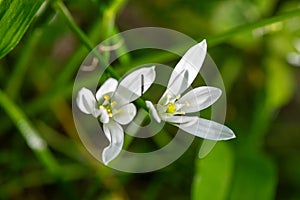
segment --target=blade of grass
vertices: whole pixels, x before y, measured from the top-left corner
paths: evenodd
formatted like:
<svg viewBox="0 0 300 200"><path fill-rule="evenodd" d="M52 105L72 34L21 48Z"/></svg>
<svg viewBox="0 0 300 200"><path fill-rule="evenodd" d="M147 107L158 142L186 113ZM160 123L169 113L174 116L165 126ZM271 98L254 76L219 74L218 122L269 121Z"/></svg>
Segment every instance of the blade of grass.
<svg viewBox="0 0 300 200"><path fill-rule="evenodd" d="M2 190L6 198L4 199L10 199L8 198L15 194L19 191L23 189L41 186L46 185L54 184L57 180L52 176L44 169L35 169L35 170L28 172L21 177L15 177L14 179L10 180L1 186L1 190ZM62 172L64 175L64 179L67 181L71 181L83 179L89 176L90 175L90 170L84 166L78 165L79 164L69 163L71 164L66 164L62 165ZM20 179L22 180L20 181L16 181Z"/></svg>
<svg viewBox="0 0 300 200"><path fill-rule="evenodd" d="M0 105L7 114L12 120L15 125L19 130L31 150L35 153L37 157L51 175L56 178L56 179L61 186L65 194L72 199L76 199L75 196L61 178L63 174L59 165L55 158L50 151L47 146L46 142L40 135L31 123L26 116L21 110L21 109L17 107L1 89L0 92Z"/></svg>
<svg viewBox="0 0 300 200"><path fill-rule="evenodd" d="M5 89L6 93L10 96L11 99L15 99L17 98L24 79L24 77L29 66L30 59L35 49L35 47L38 43L42 32L42 30L38 28L33 31L33 32L31 36L27 41L23 50L21 56L18 60L14 68L14 70L7 84Z"/></svg>
<svg viewBox="0 0 300 200"><path fill-rule="evenodd" d="M273 23L289 19L300 15L300 9L288 12L266 19L260 21L255 23L239 26L219 35L209 37L208 42L210 48L215 46L226 41L224 40L235 36L242 32L252 31L252 30L269 25ZM71 96L73 83L70 83L70 85L60 88L59 90L53 91L53 93L47 95L47 97L41 96L34 100L30 103L26 105L27 110L32 110L32 113L37 113L41 111L46 108L53 99L58 96L66 97ZM175 56L168 53L161 52L160 54L142 57L141 59L137 59L130 63L133 66L137 66L142 63L148 62L152 63L157 62L166 62L172 60ZM231 31L233 30L238 32ZM121 67L123 66L118 66Z"/></svg>
<svg viewBox="0 0 300 200"><path fill-rule="evenodd" d="M283 21L291 18L298 17L300 16L300 9L295 9L295 10L282 13L276 16L273 16L269 18L259 20L259 21L242 25L233 28L229 30L219 34L206 37L207 45L208 43L208 48L211 48L216 46L229 40L230 39L235 37L242 33L249 32L253 31L253 30L267 26L277 22ZM148 63L154 63L165 62L170 61L175 58L175 55L165 52L159 51L161 52L155 52L152 54L148 56L147 55L133 60L134 61L130 64L133 66L137 66L141 64ZM179 50L183 49L180 47L176 47L173 49ZM205 38L198 38L197 41L200 41ZM125 67L122 65L116 67L120 68Z"/></svg>
<svg viewBox="0 0 300 200"><path fill-rule="evenodd" d="M53 4L54 9L58 11L65 19L72 31L78 36L81 41L86 47L86 48L94 54L98 59L100 63L104 66L106 66L105 60L102 57L98 51L94 49L94 47L92 43L84 32L78 27L69 11L65 5L60 1L55 1ZM106 70L113 78L120 79L120 76L110 67L109 66Z"/></svg>

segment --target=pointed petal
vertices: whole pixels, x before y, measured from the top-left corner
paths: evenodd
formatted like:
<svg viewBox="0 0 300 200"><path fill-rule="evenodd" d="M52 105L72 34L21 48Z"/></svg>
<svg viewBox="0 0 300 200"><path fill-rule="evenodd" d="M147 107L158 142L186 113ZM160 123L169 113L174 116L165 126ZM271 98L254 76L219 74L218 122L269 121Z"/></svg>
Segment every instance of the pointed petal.
<svg viewBox="0 0 300 200"><path fill-rule="evenodd" d="M161 120L159 116L157 111L152 103L153 102L147 101L145 101L146 105L150 112L150 115L151 113L153 117L159 124L161 121Z"/></svg>
<svg viewBox="0 0 300 200"><path fill-rule="evenodd" d="M118 83L118 81L116 79L110 78L106 80L96 93L96 99L99 101L105 94L113 92L116 90Z"/></svg>
<svg viewBox="0 0 300 200"><path fill-rule="evenodd" d="M191 134L205 139L214 140L218 141L219 140L226 140L235 138L235 136L232 130L225 126L216 122L209 120L200 118L196 118L198 119L193 123L189 124L189 126L178 124L174 125L185 131Z"/></svg>
<svg viewBox="0 0 300 200"><path fill-rule="evenodd" d="M79 109L83 112L87 114L91 114L95 117L98 117L100 114L100 110L98 109L96 109L96 100L92 92L88 89L84 87L78 92L78 95L76 99L77 105Z"/></svg>
<svg viewBox="0 0 300 200"><path fill-rule="evenodd" d="M124 140L124 133L122 127L117 123L113 121L111 121L108 123L103 125L103 130L110 144L105 148L104 149L102 153L102 160L106 166L110 161L111 161L116 158L122 149L123 144Z"/></svg>
<svg viewBox="0 0 300 200"><path fill-rule="evenodd" d="M213 87L208 87L204 86L206 87L199 87L194 89L190 91L180 98L177 102L181 104L185 104L185 106L181 109L186 113L196 112L204 109L215 103L217 99L221 96L222 92L220 89Z"/></svg>
<svg viewBox="0 0 300 200"><path fill-rule="evenodd" d="M173 71L169 80L167 88L168 88L171 93L175 96L179 95L180 94L186 90L192 83L196 77L199 72L204 60L206 56L206 52L207 48L206 40L203 40L203 41L192 47L188 50L176 66Z"/></svg>
<svg viewBox="0 0 300 200"><path fill-rule="evenodd" d="M151 66L153 67L145 67L134 71L125 77L120 83L115 94L116 98L121 99L122 99L123 104L131 102L135 100L148 90L150 86L151 86L155 79L156 74L155 71L155 66Z"/></svg>
<svg viewBox="0 0 300 200"><path fill-rule="evenodd" d="M121 107L120 108L118 113L117 113L113 116L115 121L116 121L120 124L125 125L131 122L135 116L136 114L136 108L134 104L130 103L131 104L127 104Z"/></svg>

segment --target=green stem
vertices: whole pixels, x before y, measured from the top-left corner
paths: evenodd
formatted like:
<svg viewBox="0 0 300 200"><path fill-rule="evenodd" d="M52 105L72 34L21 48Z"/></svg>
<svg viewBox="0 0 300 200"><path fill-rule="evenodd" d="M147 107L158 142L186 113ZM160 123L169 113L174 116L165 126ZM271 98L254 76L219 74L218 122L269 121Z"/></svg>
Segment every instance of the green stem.
<svg viewBox="0 0 300 200"><path fill-rule="evenodd" d="M43 138L40 137L38 133L21 110L11 101L7 95L0 90L0 106L4 109L18 129L24 138L28 145L42 162L51 173L52 174L59 174L59 170L57 162L48 150L47 145Z"/></svg>
<svg viewBox="0 0 300 200"><path fill-rule="evenodd" d="M222 33L215 35L209 36L206 38L208 45L209 48L213 47L225 42L230 39L242 33L249 32L254 30L271 24L289 19L295 17L300 16L300 9L299 9L291 11L287 12L286 12L279 15L275 16L252 23L250 23L238 26ZM139 58L137 58L131 62L131 66L139 66L140 64L149 63L167 62L170 61L175 58L175 55L168 52L163 52L159 51L148 56L147 55ZM185 50L180 47L174 47L174 49L182 51ZM118 68L122 68L125 66L121 65L116 67ZM197 41L200 41L204 38L198 38Z"/></svg>
<svg viewBox="0 0 300 200"><path fill-rule="evenodd" d="M81 41L86 47L86 48L94 54L98 59L100 63L104 66L108 65L107 64L107 62L102 57L99 52L95 49L94 50L94 46L92 43L83 31L78 27L69 11L65 5L60 1L55 1L53 4L54 8L66 19L66 21L71 29L77 35ZM110 75L114 78L119 79L120 77L111 67L107 67L106 69Z"/></svg>
<svg viewBox="0 0 300 200"><path fill-rule="evenodd" d="M69 197L74 197L70 191L70 189L64 183L62 179L62 175L61 169L55 158L50 151L47 146L46 142L40 135L30 122L26 116L9 98L5 93L0 90L0 105L3 109L9 116L12 120L15 125L19 130L29 147L36 155L40 161L46 168L48 172L56 178L58 182L62 187Z"/></svg>
<svg viewBox="0 0 300 200"><path fill-rule="evenodd" d="M42 32L41 29L37 28L38 29L35 29L32 35L29 39L23 50L23 52L17 62L14 68L14 70L6 86L5 92L13 99L17 99L25 75L27 70L30 65L29 64L30 59L39 40Z"/></svg>
<svg viewBox="0 0 300 200"><path fill-rule="evenodd" d="M258 28L277 22L298 16L300 15L300 9L298 9L293 11L287 12L280 15L265 19L255 23L239 26L219 35L213 36L208 38L209 47L215 46L227 40L228 39L233 37L242 32L251 31ZM72 94L73 82L68 86L64 87L60 90L57 90L46 97L42 96L35 100L31 103L26 106L26 107L30 112L33 108L32 114L38 112L47 107L50 101L54 98L58 96L63 96L65 97ZM144 58L134 60L131 64L133 66L137 66L138 63L143 63L142 60L152 62L154 57L156 62L165 62L170 60L174 58L174 55L167 53L168 54L161 53L157 56L159 57L151 55L151 57L147 56L143 57ZM34 106L36 102L40 106L36 107Z"/></svg>
<svg viewBox="0 0 300 200"><path fill-rule="evenodd" d="M224 33L213 36L207 38L207 42L209 47L212 47L224 42L233 37L239 34L246 32L252 31L259 28L278 22L282 21L295 17L300 16L300 9L295 10L283 13L279 15L275 16L252 23L250 23L238 26L229 30L229 31L224 32Z"/></svg>

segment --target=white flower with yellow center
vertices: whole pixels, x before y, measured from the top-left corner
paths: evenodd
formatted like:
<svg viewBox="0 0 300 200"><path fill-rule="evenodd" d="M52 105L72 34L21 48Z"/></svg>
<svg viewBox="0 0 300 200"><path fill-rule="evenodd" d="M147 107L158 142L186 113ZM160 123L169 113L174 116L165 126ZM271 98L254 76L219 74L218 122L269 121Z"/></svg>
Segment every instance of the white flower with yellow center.
<svg viewBox="0 0 300 200"><path fill-rule="evenodd" d="M181 59L174 69L169 80L166 91L155 106L149 101L145 102L155 120L160 123L162 120L168 122L193 135L211 140L226 140L234 138L235 136L232 130L225 126L216 122L198 117L199 116L186 116L187 113L192 113L197 112L206 108L213 104L221 95L221 90L217 88L205 86L192 89L182 96L182 92L183 94L193 82L200 70L205 58L207 46L205 39L202 42L190 48Z"/></svg>
<svg viewBox="0 0 300 200"><path fill-rule="evenodd" d="M152 67L147 67L138 69L131 73L121 80L119 84L117 80L110 78L104 82L104 84L100 87L95 96L93 94L88 88L82 88L79 92L76 101L77 101L77 105L82 112L93 115L96 118L103 124L103 131L110 144L102 151L102 160L106 165L119 154L122 148L124 140L124 132L121 125L126 125L132 121L136 114L136 107L132 102L141 96L151 86L155 79L155 66Z"/></svg>

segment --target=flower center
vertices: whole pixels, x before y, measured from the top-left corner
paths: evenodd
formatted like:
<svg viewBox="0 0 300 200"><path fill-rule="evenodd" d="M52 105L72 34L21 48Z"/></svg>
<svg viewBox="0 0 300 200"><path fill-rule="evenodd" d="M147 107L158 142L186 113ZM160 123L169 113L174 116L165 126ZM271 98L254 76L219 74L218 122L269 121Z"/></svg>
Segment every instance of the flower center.
<svg viewBox="0 0 300 200"><path fill-rule="evenodd" d="M176 110L176 104L172 103L168 103L167 106L166 112L172 114L174 114Z"/></svg>
<svg viewBox="0 0 300 200"><path fill-rule="evenodd" d="M112 102L108 101L110 100L110 96L108 95L104 95L104 98L105 100L101 106L100 104L100 109L104 109L106 110L109 117L112 117L113 115L113 107L117 105L118 104L114 101ZM119 110L118 112L120 112Z"/></svg>
<svg viewBox="0 0 300 200"><path fill-rule="evenodd" d="M100 107L101 109L105 109L106 110L109 117L112 117L113 113L112 115L112 108L110 104L106 104L108 105L101 105Z"/></svg>

